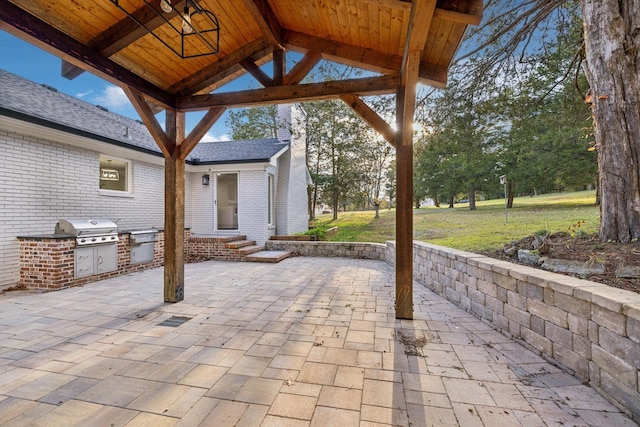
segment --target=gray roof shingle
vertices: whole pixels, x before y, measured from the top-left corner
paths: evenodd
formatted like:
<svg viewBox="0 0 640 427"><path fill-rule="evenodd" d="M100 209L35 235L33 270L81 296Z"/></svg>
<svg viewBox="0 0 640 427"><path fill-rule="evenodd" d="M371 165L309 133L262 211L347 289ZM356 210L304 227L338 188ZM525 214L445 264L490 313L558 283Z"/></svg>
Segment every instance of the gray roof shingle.
<svg viewBox="0 0 640 427"><path fill-rule="evenodd" d="M10 115L24 120L91 137L110 143L162 156L161 152L145 125L133 119L111 112L46 86L28 80L0 69L0 115ZM200 142L186 160L191 163L217 164L267 161L286 146L286 142L281 143L275 138L268 139L215 142Z"/></svg>

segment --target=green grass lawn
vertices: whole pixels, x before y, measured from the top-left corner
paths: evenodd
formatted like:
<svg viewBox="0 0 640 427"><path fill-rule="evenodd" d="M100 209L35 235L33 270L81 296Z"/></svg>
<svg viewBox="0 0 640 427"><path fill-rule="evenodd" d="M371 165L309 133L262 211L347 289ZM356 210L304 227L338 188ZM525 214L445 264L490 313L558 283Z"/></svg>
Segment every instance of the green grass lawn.
<svg viewBox="0 0 640 427"><path fill-rule="evenodd" d="M569 193L557 193L533 197L519 197L514 200L514 207L508 210L508 219L505 225L504 199L477 202L477 210L470 211L467 204L458 204L452 209L444 207L414 209L414 239L426 242L469 251L479 251L500 248L505 243L545 230L552 232L561 231L569 232L570 227L578 228L584 232L595 233L599 226L599 209L595 204L595 190ZM330 214L321 215L316 219L315 225L339 226L339 232L331 241L341 241L382 242L395 239L395 210L380 210L380 218L376 219L373 211L340 212L336 221L332 221ZM579 227L575 225L583 221Z"/></svg>

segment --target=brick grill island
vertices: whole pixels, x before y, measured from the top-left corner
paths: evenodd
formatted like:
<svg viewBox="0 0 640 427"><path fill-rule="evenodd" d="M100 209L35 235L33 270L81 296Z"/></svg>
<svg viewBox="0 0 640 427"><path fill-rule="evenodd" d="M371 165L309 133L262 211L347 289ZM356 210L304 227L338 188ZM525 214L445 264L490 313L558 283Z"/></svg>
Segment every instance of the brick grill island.
<svg viewBox="0 0 640 427"><path fill-rule="evenodd" d="M107 278L157 267L163 265L164 247L164 234L163 230L158 230L158 239L154 244L154 256L152 261L143 263L131 264L130 259L130 231L118 233L119 240L117 244L117 266L116 270L79 278L74 277L74 254L76 247L76 238L72 236L56 235L19 236L20 275L19 280L19 285L30 289L53 290L82 285ZM185 252L188 252L190 230L185 230Z"/></svg>

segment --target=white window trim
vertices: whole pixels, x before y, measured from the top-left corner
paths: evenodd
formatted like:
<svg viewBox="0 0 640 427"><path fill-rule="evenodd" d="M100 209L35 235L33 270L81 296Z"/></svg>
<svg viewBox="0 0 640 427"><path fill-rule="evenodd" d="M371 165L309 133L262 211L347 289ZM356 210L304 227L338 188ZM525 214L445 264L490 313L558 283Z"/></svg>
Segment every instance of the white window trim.
<svg viewBox="0 0 640 427"><path fill-rule="evenodd" d="M103 154L99 154L99 166L102 159L110 159L119 161L124 162L127 164L126 170L127 174L126 180L127 184L127 190L125 191L102 189L99 188L99 193L101 196L114 197L121 197L130 198L134 197L133 192L133 165L131 160ZM99 176L98 181L99 183Z"/></svg>
<svg viewBox="0 0 640 427"><path fill-rule="evenodd" d="M267 205L268 207L268 218L267 216L268 229L275 229L276 225L276 210L275 205L276 201L275 190L275 175L267 172L267 181L268 189L267 193L268 201Z"/></svg>

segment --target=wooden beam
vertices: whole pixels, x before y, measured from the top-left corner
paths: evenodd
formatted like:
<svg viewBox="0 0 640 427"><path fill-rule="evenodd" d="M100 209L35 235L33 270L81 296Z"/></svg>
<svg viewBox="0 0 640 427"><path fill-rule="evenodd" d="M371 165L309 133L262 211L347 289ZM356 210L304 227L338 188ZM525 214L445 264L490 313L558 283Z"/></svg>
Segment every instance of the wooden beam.
<svg viewBox="0 0 640 427"><path fill-rule="evenodd" d="M300 83L316 65L317 65L321 58L320 52L316 51L308 51L304 56L293 68L284 78L283 84L287 85Z"/></svg>
<svg viewBox="0 0 640 427"><path fill-rule="evenodd" d="M403 66L406 66L406 59L404 58L407 54L416 50L423 51L428 35L434 13L435 12L436 0L416 0L412 2L412 7L408 33L403 58Z"/></svg>
<svg viewBox="0 0 640 427"><path fill-rule="evenodd" d="M165 158L172 156L173 154L174 145L165 132L161 127L154 114L152 108L144 98L142 94L131 87L123 86L122 88L125 93L155 141L161 150Z"/></svg>
<svg viewBox="0 0 640 427"><path fill-rule="evenodd" d="M262 71L259 66L255 64L256 63L249 59L244 59L240 61L240 65L259 82L262 86L267 87L273 86L274 84L272 79Z"/></svg>
<svg viewBox="0 0 640 427"><path fill-rule="evenodd" d="M467 25L479 25L482 19L482 14L478 15L474 15L460 12L437 8L434 14L434 18L438 18L444 20L450 21Z"/></svg>
<svg viewBox="0 0 640 427"><path fill-rule="evenodd" d="M252 18L258 25L264 37L272 44L279 47L282 47L282 29L276 17L267 0L242 0L243 4L247 7Z"/></svg>
<svg viewBox="0 0 640 427"><path fill-rule="evenodd" d="M224 56L219 60L214 62L192 75L176 83L168 88L168 92L173 93L179 96L188 96L205 90L208 91L214 85L222 81L227 77L239 73L245 73L244 69L239 62L245 59L255 62L262 58L271 54L274 48L264 39L260 39L246 45L239 49Z"/></svg>
<svg viewBox="0 0 640 427"><path fill-rule="evenodd" d="M479 25L482 18L483 5L482 0L467 0L466 2L453 4L454 8L450 9L445 8L452 6L444 3L440 7L436 8L433 16L448 21L469 25ZM410 12L411 8L411 0L362 0L363 3L376 5Z"/></svg>
<svg viewBox="0 0 640 427"><path fill-rule="evenodd" d="M460 1L443 3L440 7L436 8L434 16L441 19L463 24L468 25L479 25L483 16L484 4L484 0L466 0L461 2Z"/></svg>
<svg viewBox="0 0 640 427"><path fill-rule="evenodd" d="M62 59L61 62L61 76L69 80L73 80L80 75L85 72L85 70L70 63Z"/></svg>
<svg viewBox="0 0 640 427"><path fill-rule="evenodd" d="M211 108L191 131L184 140L180 146L180 153L179 157L184 161L188 155L226 110L224 107Z"/></svg>
<svg viewBox="0 0 640 427"><path fill-rule="evenodd" d="M164 243L164 301L174 303L184 300L184 217L185 195L185 160L179 156L179 147L183 140L185 132L185 114L169 108L166 112L166 123L167 135L173 147L171 156L165 156L165 202Z"/></svg>
<svg viewBox="0 0 640 427"><path fill-rule="evenodd" d="M311 36L296 32L284 30L283 34L286 47L291 50L300 52L315 51L322 52L322 58L328 60L383 74L399 74L402 64L402 56L386 54L369 49L337 42L332 40ZM447 80L448 68L445 66L423 62L420 67L419 79L421 83L437 87L444 87Z"/></svg>
<svg viewBox="0 0 640 427"><path fill-rule="evenodd" d="M123 84L134 88L164 106L173 106L175 100L167 92L143 79L139 76L88 47L6 0L0 0L0 28L56 56L60 57L70 63L90 71L102 78L119 86Z"/></svg>
<svg viewBox="0 0 640 427"><path fill-rule="evenodd" d="M284 76L286 72L286 53L284 49L280 48L273 51L273 85L278 86L282 85L284 80Z"/></svg>
<svg viewBox="0 0 640 427"><path fill-rule="evenodd" d="M225 107L229 108L308 101L334 99L344 94L373 95L393 93L399 84L399 78L395 76L381 76L348 80L273 87L235 92L192 96L179 98L177 107L182 111L195 111L207 109L213 107Z"/></svg>
<svg viewBox="0 0 640 427"><path fill-rule="evenodd" d="M400 67L402 58L398 55L391 55L385 54L369 49L337 42L329 39L313 36L289 30L283 30L283 40L287 48L297 51L317 51L322 53L323 58L358 67L365 67L369 70L382 73L389 73L398 72Z"/></svg>
<svg viewBox="0 0 640 427"><path fill-rule="evenodd" d="M393 146L396 147L396 137L394 129L371 108L365 103L358 96L349 94L339 96L341 99L381 135Z"/></svg>

